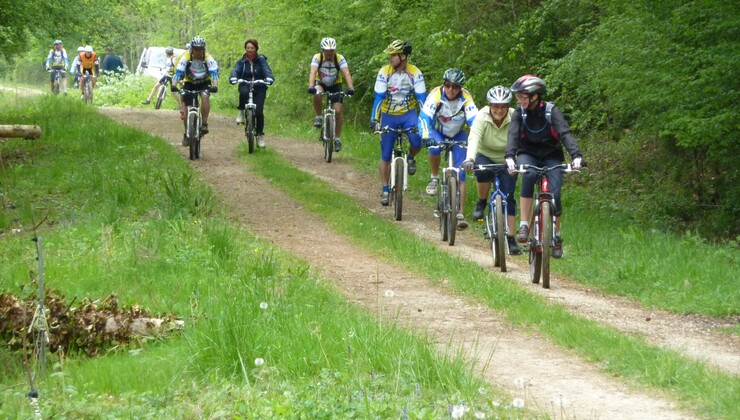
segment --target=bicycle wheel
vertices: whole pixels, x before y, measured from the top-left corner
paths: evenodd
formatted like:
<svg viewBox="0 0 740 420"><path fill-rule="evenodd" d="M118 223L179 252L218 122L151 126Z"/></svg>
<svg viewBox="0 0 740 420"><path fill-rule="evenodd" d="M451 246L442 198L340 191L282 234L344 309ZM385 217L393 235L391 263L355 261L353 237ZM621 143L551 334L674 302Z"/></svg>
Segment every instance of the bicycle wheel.
<svg viewBox="0 0 740 420"><path fill-rule="evenodd" d="M552 246L552 236L553 230L550 202L542 202L540 219L541 229L541 239L542 245L541 260L541 268L542 288L550 288L550 261Z"/></svg>
<svg viewBox="0 0 740 420"><path fill-rule="evenodd" d="M404 175L405 169L404 165L403 158L394 158L395 172L394 199L394 210L395 220L400 221L402 220L403 197L403 193Z"/></svg>
<svg viewBox="0 0 740 420"><path fill-rule="evenodd" d="M189 156L190 160L194 160L198 158L196 150L198 141L196 140L198 139L197 114L193 113L188 113L187 130L187 134L189 146Z"/></svg>
<svg viewBox="0 0 740 420"><path fill-rule="evenodd" d="M457 227L457 214L459 210L459 198L458 181L456 177L452 176L448 176L446 181L447 189L447 199L449 207L447 229L447 239L449 246L453 246L455 243Z"/></svg>
<svg viewBox="0 0 740 420"><path fill-rule="evenodd" d="M324 158L327 163L331 163L333 151L334 151L335 125L335 119L334 115L327 114L324 119L324 125L323 129L324 133L323 139L324 151Z"/></svg>
<svg viewBox="0 0 740 420"><path fill-rule="evenodd" d="M160 109L163 101L166 95L166 84L162 84L159 89L157 96L157 99L155 105L155 109Z"/></svg>
<svg viewBox="0 0 740 420"><path fill-rule="evenodd" d="M245 112L245 122L246 120L245 129L245 133L247 138L248 144L248 153L251 154L254 152L255 140L255 125L254 110L248 108Z"/></svg>
<svg viewBox="0 0 740 420"><path fill-rule="evenodd" d="M92 84L89 78L88 78L86 82L86 89L85 97L86 103L91 104L92 104L93 100L93 91Z"/></svg>
<svg viewBox="0 0 740 420"><path fill-rule="evenodd" d="M504 226L504 217L502 196L497 195L495 199L494 210L495 208L495 215L494 219L495 223L495 228L496 236L491 238L491 244L494 255L495 266L500 267L501 272L507 272L506 261L506 234Z"/></svg>
<svg viewBox="0 0 740 420"><path fill-rule="evenodd" d="M446 185L439 185L439 189L437 195L437 212L439 219L439 223L440 239L443 241L447 241L448 237L448 233L447 226L449 217L449 213L445 211L445 204L447 193Z"/></svg>
<svg viewBox="0 0 740 420"><path fill-rule="evenodd" d="M542 258L541 249L538 249L537 239L534 233L535 229L534 225L530 228L529 247L529 259L530 277L530 281L535 284L539 284L542 262Z"/></svg>

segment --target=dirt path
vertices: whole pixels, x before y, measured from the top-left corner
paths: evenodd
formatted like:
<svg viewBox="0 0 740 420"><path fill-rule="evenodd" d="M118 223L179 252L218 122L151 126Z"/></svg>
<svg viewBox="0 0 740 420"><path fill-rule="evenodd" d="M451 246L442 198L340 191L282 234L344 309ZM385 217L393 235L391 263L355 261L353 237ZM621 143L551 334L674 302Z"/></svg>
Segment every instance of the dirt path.
<svg viewBox="0 0 740 420"><path fill-rule="evenodd" d="M476 364L478 372L487 381L555 417L576 418L667 419L694 418L667 399L635 391L545 340L513 329L499 315L468 297L457 295L442 287L435 287L403 268L383 262L326 228L322 221L302 210L300 205L251 172L249 166L236 162L235 153L237 142L243 140L243 131L225 117L211 116L210 123L211 133L204 139L202 159L193 164L227 205L235 217L257 235L310 262L312 267L334 283L347 298L384 317L394 319L420 333L429 333L442 353L462 349ZM641 335L651 342L706 361L720 369L736 374L740 365L740 341L712 331L725 322L710 319L678 316L656 311L647 311L625 300L605 296L557 277L550 292L527 283L524 260L518 259L506 276L582 315L613 326L623 331ZM176 112L135 109L100 109L103 113L117 120L162 137L185 156L186 150L179 145L182 135ZM358 173L344 163L340 152L331 166L332 183L340 190L351 194L369 209L391 219L391 211L378 205L377 178ZM268 146L277 150L301 169L324 179L328 171L318 145L288 139L268 138ZM437 243L436 224L429 211L420 205L404 202L404 220L397 226ZM486 245L478 231L461 233L456 247L441 247L492 269ZM254 215L281 214L268 224ZM540 357L543 352L550 356L546 362Z"/></svg>

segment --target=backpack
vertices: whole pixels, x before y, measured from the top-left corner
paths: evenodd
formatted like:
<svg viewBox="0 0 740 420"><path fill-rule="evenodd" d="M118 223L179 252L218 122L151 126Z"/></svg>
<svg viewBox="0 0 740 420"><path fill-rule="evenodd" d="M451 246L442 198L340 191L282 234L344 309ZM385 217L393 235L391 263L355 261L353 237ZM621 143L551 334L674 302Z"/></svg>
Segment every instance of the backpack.
<svg viewBox="0 0 740 420"><path fill-rule="evenodd" d="M520 107L522 118L522 122L524 129L534 134L539 134L549 126L550 128L550 133L555 140L559 142L559 135L556 131L551 123L551 111L555 104L551 102L545 102L545 117L547 122L545 126L538 130L533 130L529 128L526 124L526 120L527 114L524 108ZM521 135L524 139L524 132L522 131Z"/></svg>
<svg viewBox="0 0 740 420"><path fill-rule="evenodd" d="M333 60L335 67L337 71L337 78L336 83L339 84L342 82L342 73L339 66L338 57L338 53L335 52L334 55L334 60ZM320 54L319 67L320 69L325 61L326 61L324 56L323 51Z"/></svg>

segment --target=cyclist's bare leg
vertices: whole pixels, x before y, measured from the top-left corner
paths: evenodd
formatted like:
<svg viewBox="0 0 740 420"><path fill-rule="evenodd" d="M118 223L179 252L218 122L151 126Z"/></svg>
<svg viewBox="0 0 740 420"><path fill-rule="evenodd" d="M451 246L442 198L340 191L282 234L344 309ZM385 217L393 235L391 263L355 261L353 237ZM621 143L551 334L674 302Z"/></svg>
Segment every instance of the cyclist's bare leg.
<svg viewBox="0 0 740 420"><path fill-rule="evenodd" d="M460 197L459 204L459 211L460 213L464 213L464 206L466 194L466 182L462 181L460 181L459 186Z"/></svg>
<svg viewBox="0 0 740 420"><path fill-rule="evenodd" d="M61 78L61 85L63 89L63 92L67 93L67 79L68 78L65 77Z"/></svg>
<svg viewBox="0 0 740 420"><path fill-rule="evenodd" d="M312 101L314 110L316 116L321 116L322 114L322 97L319 95L313 95ZM318 93L319 93L323 90L320 86L316 86L317 92Z"/></svg>
<svg viewBox="0 0 740 420"><path fill-rule="evenodd" d="M201 106L202 124L207 124L208 122L208 118L210 110L210 100L208 95L201 95Z"/></svg>
<svg viewBox="0 0 740 420"><path fill-rule="evenodd" d="M439 175L439 169L441 161L441 155L434 156L430 154L428 157L429 162L431 170L431 173L432 177L438 177Z"/></svg>
<svg viewBox="0 0 740 420"><path fill-rule="evenodd" d="M409 152L409 156L410 158L414 158L418 153L420 150L420 148L416 148L410 147Z"/></svg>
<svg viewBox="0 0 740 420"><path fill-rule="evenodd" d="M151 101L151 100L156 93L158 89L161 85L158 81L154 86L152 90L147 98L147 101Z"/></svg>
<svg viewBox="0 0 740 420"><path fill-rule="evenodd" d="M383 186L388 186L389 184L391 165L389 161L385 161L381 159L379 162L379 170L382 183Z"/></svg>
<svg viewBox="0 0 740 420"><path fill-rule="evenodd" d="M528 224L530 215L533 198L526 198L520 196L520 222L524 222Z"/></svg>
<svg viewBox="0 0 740 420"><path fill-rule="evenodd" d="M478 198L480 200L488 200L489 196L489 194L492 184L491 182L478 182L477 184Z"/></svg>
<svg viewBox="0 0 740 420"><path fill-rule="evenodd" d="M339 138L340 136L341 138L342 120L342 116L343 104L341 103L334 103L333 107L335 111L336 118L335 119L335 137Z"/></svg>

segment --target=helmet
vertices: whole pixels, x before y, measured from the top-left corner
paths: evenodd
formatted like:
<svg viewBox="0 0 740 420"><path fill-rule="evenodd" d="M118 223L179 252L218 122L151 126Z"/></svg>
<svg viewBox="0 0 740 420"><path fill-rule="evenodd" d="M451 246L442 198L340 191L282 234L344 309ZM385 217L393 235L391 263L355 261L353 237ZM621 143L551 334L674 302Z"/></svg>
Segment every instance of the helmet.
<svg viewBox="0 0 740 420"><path fill-rule="evenodd" d="M79 46L77 50L78 53L84 52L85 49L84 46Z"/></svg>
<svg viewBox="0 0 740 420"><path fill-rule="evenodd" d="M511 86L511 91L518 93L520 92L530 94L544 94L546 91L546 83L540 78L533 75L528 74L521 77Z"/></svg>
<svg viewBox="0 0 740 420"><path fill-rule="evenodd" d="M390 55L395 54L402 54L409 55L412 50L412 46L409 42L401 40L393 40L383 52Z"/></svg>
<svg viewBox="0 0 740 420"><path fill-rule="evenodd" d="M330 37L326 37L321 40L321 49L328 50L335 50L336 48L336 40Z"/></svg>
<svg viewBox="0 0 740 420"><path fill-rule="evenodd" d="M512 96L510 89L500 85L497 85L490 89L487 93L486 97L489 104L502 105L507 105L511 102Z"/></svg>
<svg viewBox="0 0 740 420"><path fill-rule="evenodd" d="M460 70L456 68L451 68L446 70L443 76L443 80L462 86L466 80L464 73Z"/></svg>
<svg viewBox="0 0 740 420"><path fill-rule="evenodd" d="M169 55L174 53L174 51L173 47L169 46L165 48L165 52L168 56Z"/></svg>
<svg viewBox="0 0 740 420"><path fill-rule="evenodd" d="M206 46L206 40L199 36L195 36L192 40L190 44L192 48L205 48Z"/></svg>
<svg viewBox="0 0 740 420"><path fill-rule="evenodd" d="M86 45L84 49L84 52L88 53L92 53L93 51L93 50L92 46L88 45Z"/></svg>
<svg viewBox="0 0 740 420"><path fill-rule="evenodd" d="M54 45L61 44L62 44L64 43L60 40L58 39L54 41Z"/></svg>

